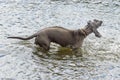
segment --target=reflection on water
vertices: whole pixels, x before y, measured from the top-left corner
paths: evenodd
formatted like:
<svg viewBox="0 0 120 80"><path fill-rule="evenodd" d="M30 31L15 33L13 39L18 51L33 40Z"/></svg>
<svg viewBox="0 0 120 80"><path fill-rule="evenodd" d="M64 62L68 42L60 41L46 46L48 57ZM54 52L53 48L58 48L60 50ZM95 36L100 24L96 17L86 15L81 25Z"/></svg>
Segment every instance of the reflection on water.
<svg viewBox="0 0 120 80"><path fill-rule="evenodd" d="M42 58L52 59L61 60L70 59L74 59L78 57L82 57L82 50L81 49L77 50L80 52L78 53L76 53L72 51L72 49L64 47L51 46L53 47L48 51L44 51L42 48L36 47L36 50L35 48L33 53L37 55ZM79 54L79 55L78 56L78 54Z"/></svg>
<svg viewBox="0 0 120 80"><path fill-rule="evenodd" d="M0 79L5 80L120 80L120 54L119 56L120 50L120 27L119 29L120 23L120 1L118 0L77 0L34 0L0 0ZM28 41L14 40L8 39L5 37L10 36L28 36L34 33L40 29L51 26L62 26L69 29L76 29L84 27L86 24L88 20L92 20L93 19L99 19L103 21L103 25L99 28L99 32L102 34L102 38L97 38L92 34L86 38L83 44L82 51L82 58L81 56L77 56L68 48L63 48L55 44L52 44L49 52L45 52L40 48L35 45L34 44L34 39Z"/></svg>

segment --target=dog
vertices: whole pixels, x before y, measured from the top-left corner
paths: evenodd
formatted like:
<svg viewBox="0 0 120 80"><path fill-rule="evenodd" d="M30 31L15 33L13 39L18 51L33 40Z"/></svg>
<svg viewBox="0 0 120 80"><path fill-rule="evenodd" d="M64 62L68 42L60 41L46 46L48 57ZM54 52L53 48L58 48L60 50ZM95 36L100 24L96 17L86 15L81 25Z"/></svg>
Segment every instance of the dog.
<svg viewBox="0 0 120 80"><path fill-rule="evenodd" d="M75 30L70 30L62 27L56 26L46 28L41 30L34 34L30 36L25 38L21 37L9 37L7 38L19 39L23 40L27 40L31 39L35 37L35 42L34 42L35 44L40 46L41 47L45 50L48 51L50 48L50 43L53 42L58 44L62 46L62 47L66 47L68 46L73 50L80 48L82 45L84 40L89 34L94 33L96 37L100 38L101 36L101 35L98 31L97 29L100 27L103 22L104 21L102 21L95 19L92 21L88 21L86 26L84 28Z"/></svg>

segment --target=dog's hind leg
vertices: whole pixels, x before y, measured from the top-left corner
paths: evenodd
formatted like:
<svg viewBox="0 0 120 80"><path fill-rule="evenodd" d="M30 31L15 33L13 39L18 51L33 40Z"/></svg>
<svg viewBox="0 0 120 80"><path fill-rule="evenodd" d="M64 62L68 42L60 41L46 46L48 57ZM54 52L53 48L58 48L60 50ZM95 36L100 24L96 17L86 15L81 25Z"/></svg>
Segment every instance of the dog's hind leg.
<svg viewBox="0 0 120 80"><path fill-rule="evenodd" d="M45 42L41 42L40 46L46 51L48 51L50 48L50 41L43 41Z"/></svg>
<svg viewBox="0 0 120 80"><path fill-rule="evenodd" d="M50 48L50 46L45 44L44 44L42 45L41 45L44 50L48 51Z"/></svg>
<svg viewBox="0 0 120 80"><path fill-rule="evenodd" d="M50 48L50 43L49 39L43 36L37 36L35 39L35 44L40 46L41 47L46 51L48 51Z"/></svg>

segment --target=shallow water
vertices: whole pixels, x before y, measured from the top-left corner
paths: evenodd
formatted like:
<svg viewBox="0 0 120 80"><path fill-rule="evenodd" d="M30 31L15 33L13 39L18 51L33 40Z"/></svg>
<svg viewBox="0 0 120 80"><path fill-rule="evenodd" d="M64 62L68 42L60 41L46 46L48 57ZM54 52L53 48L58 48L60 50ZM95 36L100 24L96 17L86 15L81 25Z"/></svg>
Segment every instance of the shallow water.
<svg viewBox="0 0 120 80"><path fill-rule="evenodd" d="M120 27L120 1L118 0L103 0L105 1L99 0L0 0L0 79L3 80L120 80ZM34 46L34 39L27 41L8 39L5 37L12 36L28 36L43 28L56 25L64 27L70 29L76 29L81 28L85 26L88 20L93 20L94 18L97 19L103 20L103 25L99 28L99 32L102 34L102 38L97 38L92 34L88 36L85 40L83 45L82 50L83 57L79 57L74 55L75 54L71 54L71 50L66 48L62 48L59 46L55 44L51 44L51 48L47 55L39 49L35 44Z"/></svg>

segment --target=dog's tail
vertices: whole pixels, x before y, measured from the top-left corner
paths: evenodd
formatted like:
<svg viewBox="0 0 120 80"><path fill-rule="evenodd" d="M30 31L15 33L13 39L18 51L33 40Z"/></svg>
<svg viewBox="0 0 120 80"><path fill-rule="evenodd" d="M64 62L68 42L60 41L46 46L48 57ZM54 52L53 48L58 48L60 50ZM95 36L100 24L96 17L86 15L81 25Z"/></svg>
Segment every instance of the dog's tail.
<svg viewBox="0 0 120 80"><path fill-rule="evenodd" d="M38 34L34 34L30 36L25 38L21 37L6 37L8 38L19 39L23 40L27 40L31 39L38 36L36 35Z"/></svg>

